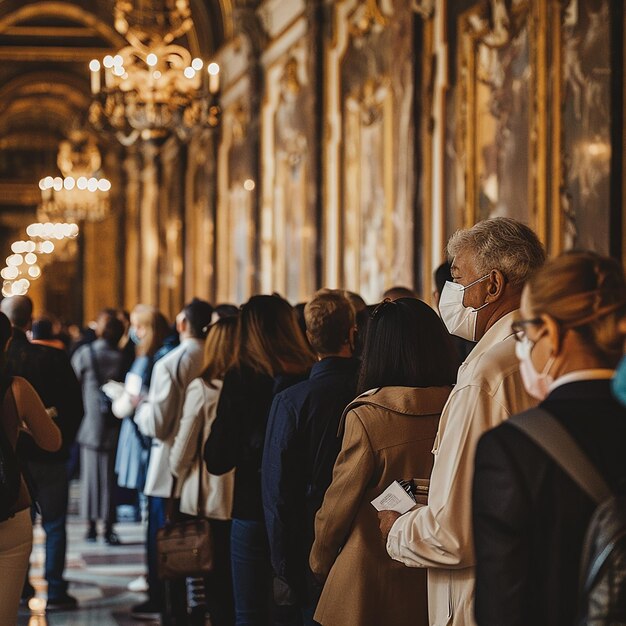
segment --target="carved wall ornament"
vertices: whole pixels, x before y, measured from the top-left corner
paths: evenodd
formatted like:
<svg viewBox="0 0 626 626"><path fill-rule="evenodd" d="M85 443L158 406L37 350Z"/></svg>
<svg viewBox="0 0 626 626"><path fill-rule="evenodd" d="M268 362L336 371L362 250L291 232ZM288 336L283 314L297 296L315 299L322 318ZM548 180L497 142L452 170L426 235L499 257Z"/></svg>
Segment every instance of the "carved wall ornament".
<svg viewBox="0 0 626 626"><path fill-rule="evenodd" d="M430 19L434 14L435 4L435 0L413 0L412 9L417 13L425 20Z"/></svg>
<svg viewBox="0 0 626 626"><path fill-rule="evenodd" d="M352 15L352 20L350 26L350 32L354 37L361 38L367 38L373 32L379 32L387 26L389 21L379 6L378 0L366 0L364 4L359 5Z"/></svg>
<svg viewBox="0 0 626 626"><path fill-rule="evenodd" d="M250 121L250 112L243 102L239 102L233 110L230 117L232 121L232 131L233 143L240 144L245 141L248 133L248 129Z"/></svg>
<svg viewBox="0 0 626 626"><path fill-rule="evenodd" d="M298 62L294 56L291 56L285 64L281 80L282 94L291 94L296 95L301 91L302 85L300 81Z"/></svg>

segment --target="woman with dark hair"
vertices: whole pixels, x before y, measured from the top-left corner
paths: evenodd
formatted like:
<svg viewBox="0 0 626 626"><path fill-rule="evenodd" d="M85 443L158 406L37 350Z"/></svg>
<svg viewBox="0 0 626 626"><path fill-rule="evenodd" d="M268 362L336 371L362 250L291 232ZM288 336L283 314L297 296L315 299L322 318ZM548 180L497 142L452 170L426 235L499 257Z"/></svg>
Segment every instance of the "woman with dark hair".
<svg viewBox="0 0 626 626"><path fill-rule="evenodd" d="M333 479L315 521L315 540L310 557L311 570L325 583L314 619L324 626L405 626L424 626L428 624L425 570L411 569L389 559L379 533L376 513L370 502L377 497L396 479L429 479L433 461L431 452L437 430L440 415L456 377L458 358L443 323L431 308L416 298L382 302L372 313L366 338L358 386L361 395L346 408L342 420L343 444L334 468Z"/></svg>
<svg viewBox="0 0 626 626"><path fill-rule="evenodd" d="M261 493L261 465L267 420L274 395L279 391L305 378L314 361L314 357L299 328L295 312L288 302L277 296L253 296L242 308L238 323L234 365L226 374L217 408L217 414L204 450L204 457L209 473L220 475L235 469L235 478L231 533L231 554L236 620L238 626L265 626L270 622L271 570Z"/></svg>
<svg viewBox="0 0 626 626"><path fill-rule="evenodd" d="M104 538L109 545L119 545L120 541L112 527L116 519L114 501L115 479L115 452L121 425L111 412L110 403L105 403L101 387L109 380L120 381L124 374L122 370L123 356L118 348L118 344L124 332L123 324L111 311L102 311L98 316L96 328L97 341L82 346L72 356L71 363L82 389L85 412L76 438L81 448L81 515L88 523L86 540L95 541L97 537L96 523L99 518L105 523Z"/></svg>
<svg viewBox="0 0 626 626"><path fill-rule="evenodd" d="M62 439L60 430L50 417L37 393L25 379L17 376L11 378L6 375L5 352L12 335L11 324L5 314L0 313L0 400L2 404L0 412L0 425L10 445L15 449L20 429L27 431L39 447L47 451L54 452L61 447ZM27 572L32 543L31 499L22 477L17 503L12 508L10 517L0 522L0 624L7 625L16 623L20 596Z"/></svg>

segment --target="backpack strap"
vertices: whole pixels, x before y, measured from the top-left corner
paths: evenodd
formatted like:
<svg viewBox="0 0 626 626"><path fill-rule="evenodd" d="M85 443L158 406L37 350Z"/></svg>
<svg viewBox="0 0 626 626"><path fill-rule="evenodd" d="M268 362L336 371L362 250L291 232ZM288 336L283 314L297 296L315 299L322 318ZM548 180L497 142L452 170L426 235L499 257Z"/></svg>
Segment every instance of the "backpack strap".
<svg viewBox="0 0 626 626"><path fill-rule="evenodd" d="M94 349L92 343L87 343L89 349L92 366L97 383L100 388L104 383L101 376Z"/></svg>
<svg viewBox="0 0 626 626"><path fill-rule="evenodd" d="M611 490L599 472L567 430L548 412L540 408L535 408L509 418L507 422L521 431L553 459L592 500L598 504L609 498L612 494Z"/></svg>

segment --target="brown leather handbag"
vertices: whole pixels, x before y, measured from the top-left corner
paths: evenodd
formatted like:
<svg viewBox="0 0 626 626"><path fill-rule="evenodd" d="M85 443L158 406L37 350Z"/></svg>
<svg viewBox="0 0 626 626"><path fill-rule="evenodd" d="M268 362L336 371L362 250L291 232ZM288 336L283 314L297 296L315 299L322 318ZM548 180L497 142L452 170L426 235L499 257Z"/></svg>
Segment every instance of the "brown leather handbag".
<svg viewBox="0 0 626 626"><path fill-rule="evenodd" d="M174 478L170 497L168 501L165 526L157 531L158 577L164 580L178 579L188 577L200 577L212 571L214 564L213 538L209 520L199 515L195 518L178 521L172 521L174 512L174 495L176 487L176 478ZM205 469L200 458L200 469L198 481L198 514L202 510L201 503L202 479Z"/></svg>

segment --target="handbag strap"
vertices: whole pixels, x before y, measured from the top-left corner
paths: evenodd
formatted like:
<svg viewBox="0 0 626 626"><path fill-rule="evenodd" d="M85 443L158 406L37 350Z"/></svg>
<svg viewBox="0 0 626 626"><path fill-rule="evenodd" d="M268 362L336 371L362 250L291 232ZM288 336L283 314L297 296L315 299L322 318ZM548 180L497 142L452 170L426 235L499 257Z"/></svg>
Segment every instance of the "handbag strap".
<svg viewBox="0 0 626 626"><path fill-rule="evenodd" d="M570 434L549 412L539 408L535 408L511 417L508 422L526 435L555 461L586 494L595 502L599 504L611 496L611 490L600 473Z"/></svg>

